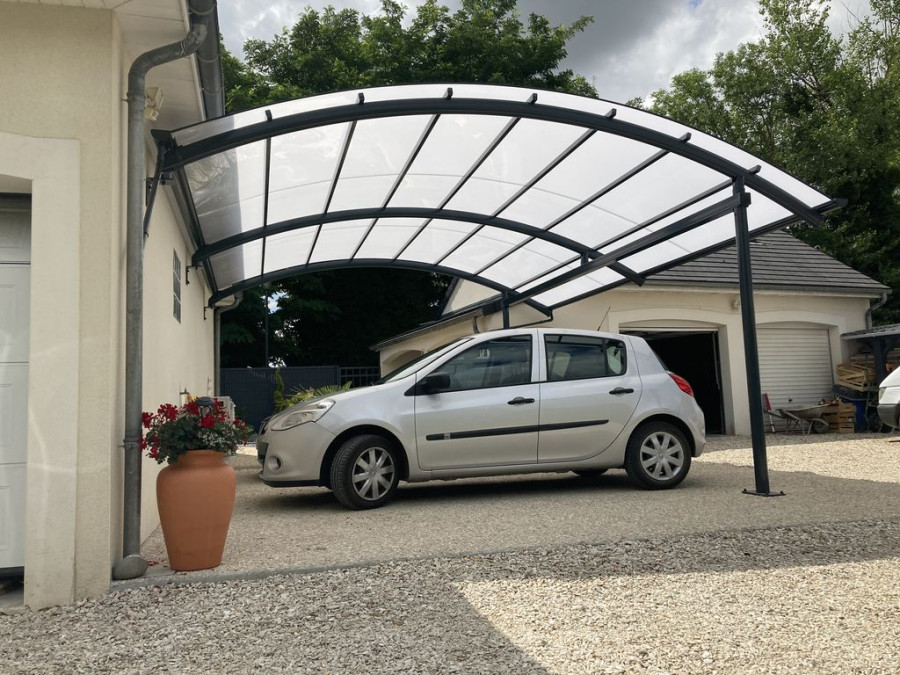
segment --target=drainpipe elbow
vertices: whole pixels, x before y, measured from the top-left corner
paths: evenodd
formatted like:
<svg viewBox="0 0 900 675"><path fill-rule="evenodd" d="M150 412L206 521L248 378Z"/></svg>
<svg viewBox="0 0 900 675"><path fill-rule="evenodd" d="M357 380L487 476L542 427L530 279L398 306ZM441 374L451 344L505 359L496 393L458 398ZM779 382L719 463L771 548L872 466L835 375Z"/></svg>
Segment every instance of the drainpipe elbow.
<svg viewBox="0 0 900 675"><path fill-rule="evenodd" d="M884 292L879 301L868 307L865 313L865 325L867 329L871 329L873 326L873 321L872 316L874 311L884 306L888 300L889 292Z"/></svg>

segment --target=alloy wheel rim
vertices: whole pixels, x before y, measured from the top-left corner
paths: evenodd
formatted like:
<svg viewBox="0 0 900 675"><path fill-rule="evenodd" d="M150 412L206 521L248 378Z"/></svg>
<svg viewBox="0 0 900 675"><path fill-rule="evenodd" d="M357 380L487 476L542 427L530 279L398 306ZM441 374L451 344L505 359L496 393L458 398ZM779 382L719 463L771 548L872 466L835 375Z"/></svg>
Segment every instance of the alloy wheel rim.
<svg viewBox="0 0 900 675"><path fill-rule="evenodd" d="M363 499L369 501L375 501L383 497L393 485L395 470L394 462L390 454L386 449L378 447L371 447L363 451L354 464L351 481L356 494Z"/></svg>
<svg viewBox="0 0 900 675"><path fill-rule="evenodd" d="M640 450L640 462L646 474L656 480L667 481L674 479L682 471L685 459L684 448L678 439L673 435L667 432L657 432L648 436L644 441Z"/></svg>

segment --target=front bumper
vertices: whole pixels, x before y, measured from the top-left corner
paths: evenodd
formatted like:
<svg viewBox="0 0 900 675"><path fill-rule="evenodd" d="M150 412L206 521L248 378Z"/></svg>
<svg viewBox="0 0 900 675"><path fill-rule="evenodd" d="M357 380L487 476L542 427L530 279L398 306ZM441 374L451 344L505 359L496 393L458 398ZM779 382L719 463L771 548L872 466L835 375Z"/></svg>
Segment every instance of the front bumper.
<svg viewBox="0 0 900 675"><path fill-rule="evenodd" d="M881 404L877 406L878 415L883 423L894 428L900 428L900 420L897 419L900 417L900 403L890 403L888 404Z"/></svg>
<svg viewBox="0 0 900 675"><path fill-rule="evenodd" d="M333 434L314 422L310 422L282 431L266 430L257 443L257 454L263 466L259 476L262 481L271 486L319 485L322 463L328 449L335 438Z"/></svg>

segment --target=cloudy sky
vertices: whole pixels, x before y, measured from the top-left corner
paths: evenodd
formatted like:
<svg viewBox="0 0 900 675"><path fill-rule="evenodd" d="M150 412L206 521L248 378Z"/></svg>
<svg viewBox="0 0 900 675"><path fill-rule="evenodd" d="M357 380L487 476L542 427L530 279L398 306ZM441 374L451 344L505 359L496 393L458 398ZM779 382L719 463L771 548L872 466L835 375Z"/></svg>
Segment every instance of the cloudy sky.
<svg viewBox="0 0 900 675"><path fill-rule="evenodd" d="M763 30L756 0L518 0L523 17L532 11L547 16L554 24L569 24L582 15L594 16L594 24L570 42L569 56L564 65L587 77L603 98L623 102L635 96L645 97L653 91L667 86L672 76L692 67L709 68L717 52L733 50L739 43L756 40ZM241 57L243 41L250 37L269 40L286 26L292 26L306 5L319 9L329 4L339 8L352 7L366 14L376 13L381 3L377 0L227 0L219 3L220 27L227 49ZM851 24L851 16L868 13L868 0L831 0L830 24L834 32L845 32ZM458 0L443 0L452 10L459 6ZM415 0L403 0L412 10L419 2Z"/></svg>

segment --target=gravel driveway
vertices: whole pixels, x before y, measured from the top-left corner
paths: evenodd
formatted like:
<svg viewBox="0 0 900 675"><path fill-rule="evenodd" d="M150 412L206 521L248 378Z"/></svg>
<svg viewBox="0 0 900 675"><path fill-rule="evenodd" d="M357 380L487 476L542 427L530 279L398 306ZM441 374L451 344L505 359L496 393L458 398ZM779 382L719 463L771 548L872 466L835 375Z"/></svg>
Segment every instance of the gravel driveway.
<svg viewBox="0 0 900 675"><path fill-rule="evenodd" d="M655 494L632 490L616 472L594 483L565 475L410 486L387 508L361 514L337 510L328 495L316 490L275 491L256 484L251 462L239 464L239 500L223 566L214 574L225 581L128 588L69 607L0 616L0 673L409 672L524 673L897 673L900 655L900 444L887 436L768 437L772 487L788 495L768 500L739 494L753 480L748 438L715 438L681 489ZM212 578L209 572L162 576L162 580L186 582ZM144 553L165 560L151 539ZM267 569L307 570L271 577Z"/></svg>

